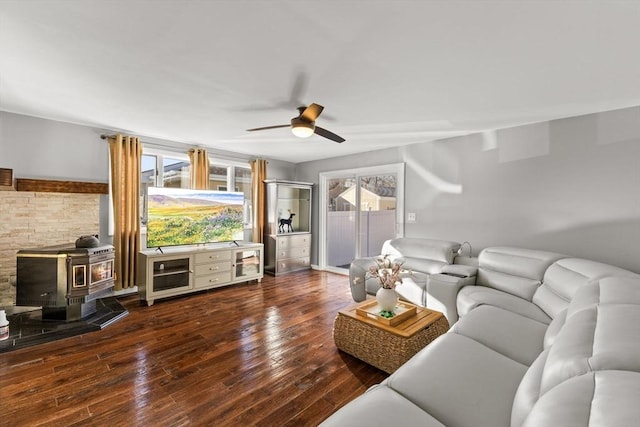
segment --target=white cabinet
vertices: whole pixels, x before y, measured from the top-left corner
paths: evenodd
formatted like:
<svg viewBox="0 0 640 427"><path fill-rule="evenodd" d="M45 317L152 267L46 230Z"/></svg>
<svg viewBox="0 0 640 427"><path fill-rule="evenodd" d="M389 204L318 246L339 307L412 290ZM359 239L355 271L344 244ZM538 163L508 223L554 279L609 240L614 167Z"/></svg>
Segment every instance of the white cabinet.
<svg viewBox="0 0 640 427"><path fill-rule="evenodd" d="M141 299L146 301L148 305L152 305L156 299L170 297L207 289L253 280L260 282L263 276L263 245L258 243L240 243L232 246L225 246L173 247L164 249L162 253L156 250L146 250L140 252L138 262L138 273L137 282Z"/></svg>
<svg viewBox="0 0 640 427"><path fill-rule="evenodd" d="M275 236L271 235L267 236L266 245L266 252L274 255L269 260L269 264L266 271L275 275L310 268L311 234L307 233L287 236L279 235Z"/></svg>
<svg viewBox="0 0 640 427"><path fill-rule="evenodd" d="M266 211L264 240L265 244L265 272L275 275L310 268L311 236L311 219L312 183L277 180L265 180L266 192Z"/></svg>

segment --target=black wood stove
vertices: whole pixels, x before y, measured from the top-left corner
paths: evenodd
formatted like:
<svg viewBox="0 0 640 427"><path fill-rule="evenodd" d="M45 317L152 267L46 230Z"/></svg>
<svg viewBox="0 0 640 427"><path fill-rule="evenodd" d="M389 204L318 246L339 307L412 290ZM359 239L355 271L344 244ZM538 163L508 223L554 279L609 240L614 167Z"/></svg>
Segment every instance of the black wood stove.
<svg viewBox="0 0 640 427"><path fill-rule="evenodd" d="M79 247L72 244L43 247L35 249L24 249L17 252L16 305L42 307L42 318L52 320L76 321L84 318L96 312L96 299L112 294L114 283L114 265L115 251L112 245L100 245L93 247Z"/></svg>

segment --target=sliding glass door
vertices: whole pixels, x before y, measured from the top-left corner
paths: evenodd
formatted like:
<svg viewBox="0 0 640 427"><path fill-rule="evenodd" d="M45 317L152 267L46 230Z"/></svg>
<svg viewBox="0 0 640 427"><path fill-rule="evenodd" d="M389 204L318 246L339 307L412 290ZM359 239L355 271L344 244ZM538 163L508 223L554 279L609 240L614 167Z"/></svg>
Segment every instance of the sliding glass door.
<svg viewBox="0 0 640 427"><path fill-rule="evenodd" d="M325 211L326 219L326 224L327 266L337 268L347 268L354 256L356 250L355 227L356 210L355 195L348 197L354 192L356 179L355 175L345 174L344 176L327 179L327 191L324 193L327 200L328 205Z"/></svg>
<svg viewBox="0 0 640 427"><path fill-rule="evenodd" d="M379 254L383 241L403 235L403 199L404 163L374 167L322 173L320 177L321 192L320 209L322 216L320 224L320 252L319 260L320 268L344 273L354 258L374 256Z"/></svg>
<svg viewBox="0 0 640 427"><path fill-rule="evenodd" d="M359 190L359 225L358 229L359 245L356 245L356 257L368 257L378 255L385 240L396 237L398 220L397 215L397 179L396 174L375 174L377 175L359 176L357 182Z"/></svg>

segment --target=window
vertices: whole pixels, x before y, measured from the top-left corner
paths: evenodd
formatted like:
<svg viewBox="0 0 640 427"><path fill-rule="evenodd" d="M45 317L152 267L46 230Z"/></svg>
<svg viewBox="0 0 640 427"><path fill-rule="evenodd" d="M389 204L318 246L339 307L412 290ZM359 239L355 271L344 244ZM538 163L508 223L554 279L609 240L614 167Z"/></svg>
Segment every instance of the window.
<svg viewBox="0 0 640 427"><path fill-rule="evenodd" d="M141 223L146 226L147 207L145 204L148 187L153 186L183 188L190 188L190 163L187 154L167 153L152 150L146 151L142 156L141 169ZM231 188L238 192L243 192L245 196L245 228L251 228L251 171L249 166L241 163L214 159L210 159L209 189L225 191Z"/></svg>
<svg viewBox="0 0 640 427"><path fill-rule="evenodd" d="M214 164L210 164L209 184L209 188L212 189L224 191L227 191L228 185L228 167Z"/></svg>
<svg viewBox="0 0 640 427"><path fill-rule="evenodd" d="M178 159L167 157L163 157L162 160L162 187L184 188L188 188L190 183L190 165L189 160Z"/></svg>
<svg viewBox="0 0 640 427"><path fill-rule="evenodd" d="M245 228L251 228L252 221L251 184L252 179L250 168L234 167L234 183L236 190L244 193L245 200L244 201L244 216Z"/></svg>

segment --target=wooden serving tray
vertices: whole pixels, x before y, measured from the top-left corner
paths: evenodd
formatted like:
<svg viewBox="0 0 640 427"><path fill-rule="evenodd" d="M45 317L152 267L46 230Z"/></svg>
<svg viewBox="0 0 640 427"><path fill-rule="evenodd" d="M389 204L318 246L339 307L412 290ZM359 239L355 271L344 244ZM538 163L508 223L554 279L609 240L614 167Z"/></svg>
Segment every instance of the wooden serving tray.
<svg viewBox="0 0 640 427"><path fill-rule="evenodd" d="M396 316L389 318L380 316L379 313L382 311L377 302L375 300L368 303L364 304L356 308L356 314L374 319L386 325L393 326L403 321L412 316L416 315L417 308L414 305L402 302L398 302L394 311Z"/></svg>

